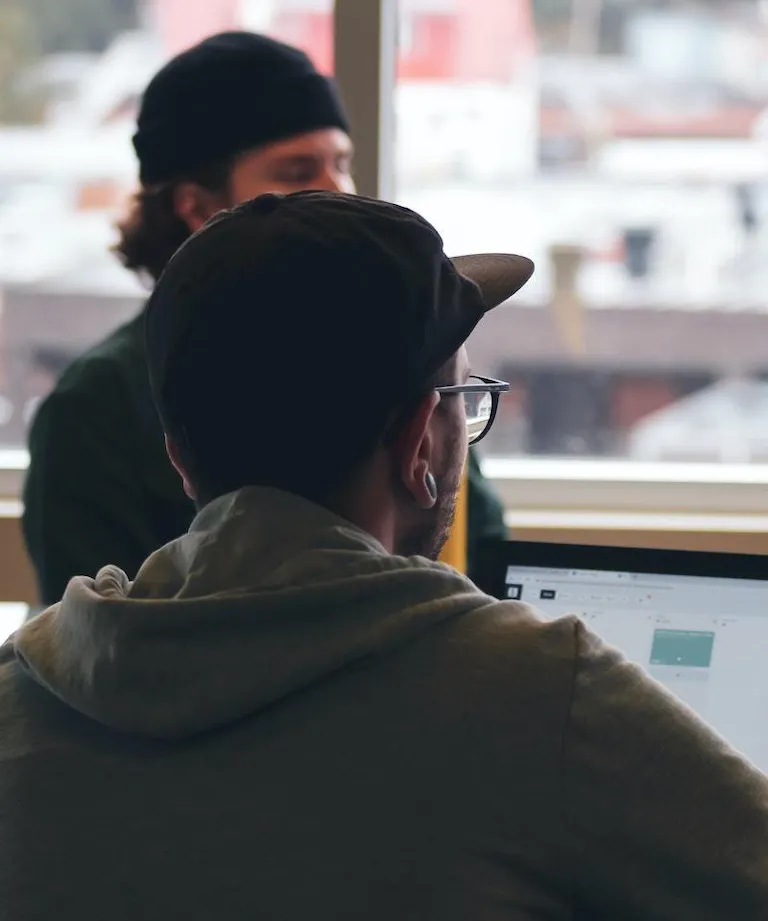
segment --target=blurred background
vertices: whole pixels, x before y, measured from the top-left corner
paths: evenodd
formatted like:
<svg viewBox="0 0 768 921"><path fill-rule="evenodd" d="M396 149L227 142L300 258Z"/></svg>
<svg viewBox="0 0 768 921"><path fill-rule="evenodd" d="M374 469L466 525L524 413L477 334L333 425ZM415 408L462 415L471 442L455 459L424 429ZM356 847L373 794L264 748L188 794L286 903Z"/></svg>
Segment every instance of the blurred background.
<svg viewBox="0 0 768 921"><path fill-rule="evenodd" d="M471 341L472 360L479 372L512 381L486 452L497 456L616 457L646 461L767 462L768 451L768 3L757 0L400 0L395 152L397 200L424 213L442 231L449 253L506 249L532 256L539 265L535 280L509 308L496 312ZM323 0L0 0L0 448L21 448L36 405L71 358L139 309L146 292L109 252L115 219L137 180L130 140L141 90L165 59L211 33L232 27L260 30L302 47L325 72L333 72L332 2Z"/></svg>

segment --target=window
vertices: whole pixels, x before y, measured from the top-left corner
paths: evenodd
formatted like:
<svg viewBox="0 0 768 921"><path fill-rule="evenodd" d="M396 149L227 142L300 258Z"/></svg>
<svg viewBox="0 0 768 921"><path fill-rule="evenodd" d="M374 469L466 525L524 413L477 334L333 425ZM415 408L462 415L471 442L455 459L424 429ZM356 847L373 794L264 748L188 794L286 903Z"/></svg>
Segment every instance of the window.
<svg viewBox="0 0 768 921"><path fill-rule="evenodd" d="M0 15L0 332L0 497L15 495L26 463L25 431L36 406L68 361L136 311L147 292L108 253L115 217L136 180L130 137L140 91L164 58L209 33L234 26L266 31L305 48L323 71L331 72L335 58L358 149L356 174L361 191L393 197L422 211L442 231L450 252L511 248L535 257L539 270L524 294L485 323L471 342L477 370L512 382L486 449L486 467L512 508L768 514L768 398L768 285L763 254L768 203L768 68L766 3L753 0L337 0L171 0L57 0L55 17L45 2L13 0Z"/></svg>
<svg viewBox="0 0 768 921"><path fill-rule="evenodd" d="M513 384L484 450L497 457L598 458L652 463L755 464L768 460L768 67L766 4L729 0L400 0L400 14L413 38L399 49L395 172L397 199L428 216L443 234L449 252L514 251L534 257L538 271L522 295L490 317L473 337L470 351L477 370Z"/></svg>
<svg viewBox="0 0 768 921"><path fill-rule="evenodd" d="M304 48L326 74L333 69L332 0L97 0L57 0L53 3L12 0L0 9L0 364L0 467L20 472L27 460L23 450L28 424L41 398L48 392L64 367L77 355L138 311L147 291L108 251L114 237L114 222L136 182L136 166L130 142L140 96L149 79L168 57L214 32L232 28L254 28Z"/></svg>

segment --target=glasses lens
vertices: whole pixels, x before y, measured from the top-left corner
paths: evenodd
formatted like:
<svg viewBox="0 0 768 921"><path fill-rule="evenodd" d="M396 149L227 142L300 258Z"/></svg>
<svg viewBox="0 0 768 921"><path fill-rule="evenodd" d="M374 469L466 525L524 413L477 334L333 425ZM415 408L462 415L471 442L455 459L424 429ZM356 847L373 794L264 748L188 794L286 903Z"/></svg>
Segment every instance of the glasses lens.
<svg viewBox="0 0 768 921"><path fill-rule="evenodd" d="M481 437L485 431L491 419L493 403L491 392L485 391L478 393L464 393L464 397L469 440L470 444Z"/></svg>

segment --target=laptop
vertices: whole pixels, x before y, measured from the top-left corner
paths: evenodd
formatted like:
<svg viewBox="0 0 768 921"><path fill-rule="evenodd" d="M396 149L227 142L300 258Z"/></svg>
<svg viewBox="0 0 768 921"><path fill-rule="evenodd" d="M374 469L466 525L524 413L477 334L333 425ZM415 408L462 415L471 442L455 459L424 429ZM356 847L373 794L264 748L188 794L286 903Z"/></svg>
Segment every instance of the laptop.
<svg viewBox="0 0 768 921"><path fill-rule="evenodd" d="M768 773L768 557L721 553L635 549L510 541L484 544L479 555L477 584L491 596L523 602L535 607L545 619L554 619L576 613L589 628L664 685L761 770Z"/></svg>

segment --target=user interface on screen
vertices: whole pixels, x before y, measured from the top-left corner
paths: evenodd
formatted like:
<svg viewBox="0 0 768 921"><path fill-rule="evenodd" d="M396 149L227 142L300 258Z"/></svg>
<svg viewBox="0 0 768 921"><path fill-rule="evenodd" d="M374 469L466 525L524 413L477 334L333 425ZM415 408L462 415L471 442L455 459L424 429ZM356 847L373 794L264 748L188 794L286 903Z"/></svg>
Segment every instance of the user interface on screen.
<svg viewBox="0 0 768 921"><path fill-rule="evenodd" d="M768 771L768 582L753 580L512 566L506 567L506 597L535 606L544 617L553 619L569 614L578 614L594 632L642 667L674 693L763 771Z"/></svg>

